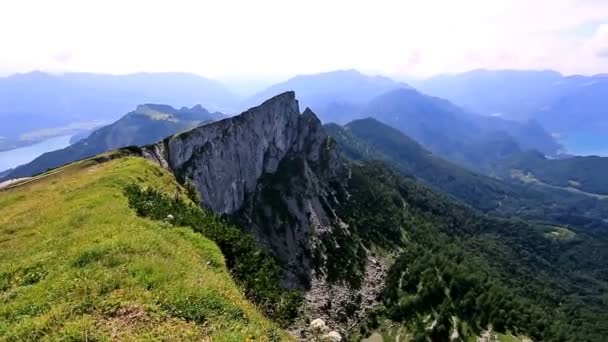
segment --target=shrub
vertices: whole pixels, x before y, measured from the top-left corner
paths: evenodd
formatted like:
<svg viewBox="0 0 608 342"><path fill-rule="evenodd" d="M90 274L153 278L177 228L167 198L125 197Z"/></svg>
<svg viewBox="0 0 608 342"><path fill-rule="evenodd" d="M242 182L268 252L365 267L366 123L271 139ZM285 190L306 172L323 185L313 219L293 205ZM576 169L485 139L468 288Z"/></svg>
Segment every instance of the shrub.
<svg viewBox="0 0 608 342"><path fill-rule="evenodd" d="M141 216L157 220L164 220L174 226L188 226L216 243L224 255L226 260L227 266L236 282L242 286L247 297L262 309L265 314L279 323L284 325L289 323L297 316L298 310L303 298L300 292L283 289L279 286L281 271L276 261L262 250L251 235L228 223L212 213L182 200L178 196L170 197L155 189L149 188L143 189L136 184L126 186L124 191L130 206ZM166 220L170 214L172 219Z"/></svg>

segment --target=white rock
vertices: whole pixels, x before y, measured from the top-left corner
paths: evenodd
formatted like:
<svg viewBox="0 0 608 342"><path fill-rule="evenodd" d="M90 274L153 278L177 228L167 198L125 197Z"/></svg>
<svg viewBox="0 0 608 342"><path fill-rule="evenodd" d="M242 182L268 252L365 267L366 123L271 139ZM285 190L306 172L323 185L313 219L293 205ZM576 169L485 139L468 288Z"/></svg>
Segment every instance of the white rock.
<svg viewBox="0 0 608 342"><path fill-rule="evenodd" d="M333 342L340 342L342 339L341 335L337 332L336 331L332 331L327 334L326 334L322 337L322 341Z"/></svg>
<svg viewBox="0 0 608 342"><path fill-rule="evenodd" d="M167 215L167 219L169 220L173 220L174 218L174 216L172 214L168 214L170 215Z"/></svg>
<svg viewBox="0 0 608 342"><path fill-rule="evenodd" d="M322 332L322 331L326 331L327 329L326 323L321 319L317 318L318 319L313 320L310 324L311 329Z"/></svg>

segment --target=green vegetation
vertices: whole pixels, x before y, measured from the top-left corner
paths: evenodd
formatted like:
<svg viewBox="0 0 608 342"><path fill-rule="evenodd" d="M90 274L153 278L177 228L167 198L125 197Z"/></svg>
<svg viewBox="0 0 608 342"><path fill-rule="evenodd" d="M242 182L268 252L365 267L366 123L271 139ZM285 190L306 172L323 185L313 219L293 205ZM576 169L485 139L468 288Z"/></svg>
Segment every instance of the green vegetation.
<svg viewBox="0 0 608 342"><path fill-rule="evenodd" d="M521 339L517 337L512 335L498 334L498 341L501 342L517 342L521 341Z"/></svg>
<svg viewBox="0 0 608 342"><path fill-rule="evenodd" d="M383 319L404 323L416 339L447 340L456 327L461 336L478 335L490 325L498 332L520 334L539 340L566 341L597 341L608 332L606 302L608 283L605 262L608 258L608 242L603 239L579 233L569 239L548 239L545 235L545 226L536 226L515 220L505 220L485 217L464 206L455 204L418 183L398 176L379 163L354 164L346 191L339 195L338 213L349 225L353 245L341 244L340 249L354 248L359 244L366 246L379 245L400 254L389 271L382 299L385 308L369 316L368 323L360 328L362 337L376 329ZM342 260L340 266L349 268L348 277L362 274L362 268ZM453 324L453 317L457 318L458 324Z"/></svg>
<svg viewBox="0 0 608 342"><path fill-rule="evenodd" d="M123 158L107 161L111 156L76 163L0 193L0 340L12 341L31 340L82 340L95 341L104 340L229 341L289 339L287 335L266 318L259 309L250 303L233 280L226 266L226 260L215 243L190 228L176 227L168 223L141 218L131 209L123 193L125 186L134 183L170 194L177 194L187 202L185 192L169 173L140 158Z"/></svg>
<svg viewBox="0 0 608 342"><path fill-rule="evenodd" d="M608 229L608 225L604 218L608 217L608 200L602 200L584 194L531 184L511 183L478 174L435 156L399 131L373 119L356 120L343 127L331 124L325 126L328 133L336 140L343 155L354 161L381 160L397 170L406 177L415 178L444 193L485 213L508 218L515 216L523 219L548 221L556 224L573 226L579 230L604 234Z"/></svg>
<svg viewBox="0 0 608 342"><path fill-rule="evenodd" d="M331 124L325 126L329 134L336 139L343 154L353 160L382 160L393 166L406 176L418 178L429 185L471 205L483 211L496 210L509 195L514 195L510 189L499 181L488 177L482 176L434 155L419 144L399 131L374 119L365 119L354 121L343 127Z"/></svg>
<svg viewBox="0 0 608 342"><path fill-rule="evenodd" d="M551 136L540 127L518 122L512 122L497 118L489 118L482 116L472 115L448 101L423 94L411 89L397 89L378 96L368 103L362 111L363 116L372 117L402 132L420 143L437 155L459 164L464 165L476 170L485 170L492 162L512 154L520 152L522 146L547 147L551 152L559 147ZM526 130L525 134L521 134L521 130Z"/></svg>
<svg viewBox="0 0 608 342"><path fill-rule="evenodd" d="M225 256L227 265L235 279L244 287L247 297L255 303L269 316L279 322L286 324L292 321L296 316L303 297L299 292L283 290L279 285L281 270L273 258L269 256L258 246L253 237L237 228L226 223L212 213L181 200L179 196L172 198L153 188L143 189L137 185L131 184L125 188L125 193L129 201L129 205L141 216L148 217L158 220L163 220L174 226L187 226L202 234L217 244Z"/></svg>
<svg viewBox="0 0 608 342"><path fill-rule="evenodd" d="M559 187L577 189L591 194L608 195L608 180L605 175L608 173L608 158L594 156L584 157L577 157L561 159L548 159L540 153L536 152L527 152L514 155L499 161L494 168L506 177L511 170L519 170L526 174L530 174L541 182Z"/></svg>

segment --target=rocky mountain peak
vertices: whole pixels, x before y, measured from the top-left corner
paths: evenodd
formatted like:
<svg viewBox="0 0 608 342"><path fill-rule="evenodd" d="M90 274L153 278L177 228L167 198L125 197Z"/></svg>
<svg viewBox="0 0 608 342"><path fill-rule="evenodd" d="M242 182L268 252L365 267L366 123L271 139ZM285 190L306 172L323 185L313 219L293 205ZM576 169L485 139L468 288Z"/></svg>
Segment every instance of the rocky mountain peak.
<svg viewBox="0 0 608 342"><path fill-rule="evenodd" d="M206 111L206 110L201 104L197 104L193 106L190 110L191 111Z"/></svg>
<svg viewBox="0 0 608 342"><path fill-rule="evenodd" d="M336 209L344 195L348 172L348 164L336 151L334 141L328 137L318 117L308 108L301 114L294 92L290 91L274 97L236 116L195 128L142 149L143 156L172 171L180 182L193 184L200 195L201 205L219 214L228 215L242 227L251 233L267 252L279 260L282 270L281 286L308 291L313 294L306 297L306 306L315 312L323 311L328 299L325 294L352 293L343 286L332 292L328 290L334 288L327 281L326 272L333 259L326 250L359 243L350 241L348 226L338 215ZM378 277L367 277L362 283L378 282ZM368 297L366 285L361 287L362 297ZM343 305L337 302L333 308L338 311ZM336 234L343 238L338 243ZM330 313L330 322L336 322Z"/></svg>
<svg viewBox="0 0 608 342"><path fill-rule="evenodd" d="M154 112L171 113L176 111L174 108L168 105L161 104L157 104L145 103L147 104L142 104L137 106L134 112L145 114L150 112Z"/></svg>
<svg viewBox="0 0 608 342"><path fill-rule="evenodd" d="M324 132L320 121L309 108L301 115L294 91L289 91L276 96L258 106L254 107L235 117L202 126L167 139L144 149L144 154L174 172L181 181L189 181L195 184L201 196L201 203L217 213L230 214L240 209L247 195L254 191L262 175L275 173L283 159L288 155L301 155L313 162L318 162L321 157L319 150L327 138Z"/></svg>

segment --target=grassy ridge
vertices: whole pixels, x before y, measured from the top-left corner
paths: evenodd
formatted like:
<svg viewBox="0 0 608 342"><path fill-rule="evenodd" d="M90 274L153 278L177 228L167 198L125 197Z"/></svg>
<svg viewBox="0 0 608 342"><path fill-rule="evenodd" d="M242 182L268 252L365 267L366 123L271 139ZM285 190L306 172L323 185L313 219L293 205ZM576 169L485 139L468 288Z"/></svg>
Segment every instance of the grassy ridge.
<svg viewBox="0 0 608 342"><path fill-rule="evenodd" d="M257 340L286 339L287 335L282 332L245 299L241 291L234 283L226 267L223 255L213 242L187 228L168 228L168 224L138 217L128 206L122 190L128 184L135 183L160 189L169 193L182 192L171 175L141 158L120 158L102 164L89 160L70 165L53 174L0 193L0 340L170 340L242 341L252 336Z"/></svg>

